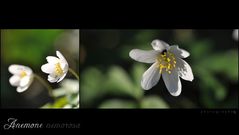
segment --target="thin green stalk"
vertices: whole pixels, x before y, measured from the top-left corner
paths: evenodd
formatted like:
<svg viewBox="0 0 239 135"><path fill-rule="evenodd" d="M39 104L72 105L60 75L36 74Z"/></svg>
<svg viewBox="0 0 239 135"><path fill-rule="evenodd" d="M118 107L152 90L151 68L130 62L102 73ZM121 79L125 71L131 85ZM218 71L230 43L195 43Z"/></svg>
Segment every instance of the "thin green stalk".
<svg viewBox="0 0 239 135"><path fill-rule="evenodd" d="M71 72L78 80L79 82L79 76L78 75L73 69L69 68L69 72Z"/></svg>
<svg viewBox="0 0 239 135"><path fill-rule="evenodd" d="M34 74L34 77L40 81L47 89L50 96L54 99L53 93L53 89L52 88L43 78L36 74Z"/></svg>

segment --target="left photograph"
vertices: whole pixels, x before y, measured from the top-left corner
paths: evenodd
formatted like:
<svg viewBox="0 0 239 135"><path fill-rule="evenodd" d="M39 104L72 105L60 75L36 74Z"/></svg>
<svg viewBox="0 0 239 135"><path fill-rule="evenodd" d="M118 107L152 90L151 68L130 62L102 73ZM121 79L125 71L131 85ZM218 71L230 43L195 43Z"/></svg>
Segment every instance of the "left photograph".
<svg viewBox="0 0 239 135"><path fill-rule="evenodd" d="M76 109L80 108L79 81L79 63L80 29L5 29L1 29L1 96L1 108L14 108L55 109Z"/></svg>

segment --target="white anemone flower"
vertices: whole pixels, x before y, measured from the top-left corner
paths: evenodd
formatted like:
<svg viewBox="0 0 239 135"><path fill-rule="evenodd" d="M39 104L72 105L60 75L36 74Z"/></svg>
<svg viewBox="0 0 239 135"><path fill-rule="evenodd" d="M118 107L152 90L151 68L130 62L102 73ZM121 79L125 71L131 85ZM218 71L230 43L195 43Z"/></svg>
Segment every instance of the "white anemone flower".
<svg viewBox="0 0 239 135"><path fill-rule="evenodd" d="M141 85L144 90L148 90L150 89L157 84L159 80L161 75L168 90L172 96L179 96L181 92L182 87L181 84L179 77L180 77L185 80L192 81L194 78L190 65L182 59L187 57L191 54L185 50L181 49L176 45L169 46L168 44L160 40L153 40L151 44L154 50L151 50L147 51L138 49L134 49L130 51L129 56L133 59L140 62L147 63L153 63L149 69L143 74L141 82Z"/></svg>
<svg viewBox="0 0 239 135"><path fill-rule="evenodd" d="M49 74L48 77L48 81L52 83L57 82L57 83L63 80L67 73L69 68L68 64L66 60L62 54L58 51L56 51L56 56L57 54L58 58L53 56L50 56L46 57L48 63L41 66L41 70L46 73Z"/></svg>
<svg viewBox="0 0 239 135"><path fill-rule="evenodd" d="M235 29L233 32L233 38L238 41L238 29Z"/></svg>
<svg viewBox="0 0 239 135"><path fill-rule="evenodd" d="M33 78L34 76L32 71L31 68L21 65L12 64L14 65L10 65L8 69L11 74L13 74L13 75L9 80L9 81L12 86L16 86L17 87L16 91L20 93L23 92L28 89L31 84L33 80Z"/></svg>

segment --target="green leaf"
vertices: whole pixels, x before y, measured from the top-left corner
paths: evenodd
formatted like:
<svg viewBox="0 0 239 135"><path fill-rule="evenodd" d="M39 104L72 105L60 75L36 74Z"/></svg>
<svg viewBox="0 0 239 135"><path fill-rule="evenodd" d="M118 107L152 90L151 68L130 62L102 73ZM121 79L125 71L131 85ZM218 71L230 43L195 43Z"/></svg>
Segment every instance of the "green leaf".
<svg viewBox="0 0 239 135"><path fill-rule="evenodd" d="M105 94L106 91L104 86L105 84L106 78L97 68L91 67L82 72L81 77L82 75L81 83L81 87L80 91L82 99L81 97L81 100L82 104L89 104L94 103L95 100Z"/></svg>
<svg viewBox="0 0 239 135"><path fill-rule="evenodd" d="M126 108L124 109L129 108L135 108L137 107L136 103L135 103L131 101L116 99L111 99L113 100L108 100L102 103L99 107L99 108L116 109L121 109Z"/></svg>
<svg viewBox="0 0 239 135"><path fill-rule="evenodd" d="M212 71L210 72L219 73L223 73L228 77L235 82L238 80L238 52L236 51L227 51L229 52L221 53L220 53L212 55L206 59L205 59L199 64L201 65L206 68L206 69Z"/></svg>
<svg viewBox="0 0 239 135"><path fill-rule="evenodd" d="M108 89L110 93L117 94L125 94L133 97L137 96L135 94L135 90L134 85L132 81L129 77L127 73L120 67L116 66L114 66L110 68L108 72L108 76L106 84L107 91Z"/></svg>
<svg viewBox="0 0 239 135"><path fill-rule="evenodd" d="M213 76L210 72L204 71L205 72L201 72L200 77L201 75L201 86L200 84L201 89L199 90L203 91L201 93L202 95L200 96L204 105L210 108L213 107L215 107L218 102L224 100L227 95L227 91L224 85L221 84L218 79Z"/></svg>
<svg viewBox="0 0 239 135"><path fill-rule="evenodd" d="M223 84L227 82L225 82L218 78L216 75L220 75L224 77L225 78L229 78L232 82L236 83L238 79L238 52L236 51L226 51L228 52L220 53L216 53L206 56L208 57L203 57L200 59L198 59L197 63L194 64L193 69L195 76L199 77L200 81L200 96L202 104L207 107L210 108L221 107L220 103L223 102L226 98L228 94L229 89L226 88L226 85Z"/></svg>
<svg viewBox="0 0 239 135"><path fill-rule="evenodd" d="M146 97L142 100L141 104L141 108L169 108L169 106L165 101L160 98L156 96L148 96L150 97Z"/></svg>
<svg viewBox="0 0 239 135"><path fill-rule="evenodd" d="M141 83L142 77L143 74L146 70L145 66L142 64L134 64L133 68L132 68L131 72L133 79L135 87L135 92L133 92L137 95L136 97L140 98L138 99L142 98L142 97L144 93L141 87Z"/></svg>
<svg viewBox="0 0 239 135"><path fill-rule="evenodd" d="M79 104L79 94L71 94L73 95L69 95L67 96L68 102L68 103L72 105L76 105Z"/></svg>
<svg viewBox="0 0 239 135"><path fill-rule="evenodd" d="M58 108L62 108L69 103L68 102L68 101L66 97L61 97L63 98L59 98L53 103L48 103L41 107L42 108L46 108L44 109L48 108L57 109Z"/></svg>

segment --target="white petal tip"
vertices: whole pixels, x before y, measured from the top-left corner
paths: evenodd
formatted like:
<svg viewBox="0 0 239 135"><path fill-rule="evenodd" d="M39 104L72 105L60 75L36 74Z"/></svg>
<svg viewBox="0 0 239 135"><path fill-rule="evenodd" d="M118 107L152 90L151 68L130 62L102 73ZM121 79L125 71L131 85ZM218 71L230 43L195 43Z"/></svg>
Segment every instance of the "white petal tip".
<svg viewBox="0 0 239 135"><path fill-rule="evenodd" d="M135 56L135 50L137 49L134 49L129 52L129 56L133 59L134 54Z"/></svg>
<svg viewBox="0 0 239 135"><path fill-rule="evenodd" d="M176 97L180 95L181 94L181 90L180 92L172 93L170 93L171 95Z"/></svg>
<svg viewBox="0 0 239 135"><path fill-rule="evenodd" d="M48 79L47 80L51 83L55 83L57 80L49 75L48 74Z"/></svg>
<svg viewBox="0 0 239 135"><path fill-rule="evenodd" d="M194 79L193 75L192 77L189 78L188 81L192 82Z"/></svg>
<svg viewBox="0 0 239 135"><path fill-rule="evenodd" d="M53 81L48 79L49 82L51 83L55 83L57 81Z"/></svg>
<svg viewBox="0 0 239 135"><path fill-rule="evenodd" d="M151 89L153 86L149 85L150 84L144 83L146 82L142 80L141 82L141 86L143 90L147 90L146 91Z"/></svg>
<svg viewBox="0 0 239 135"><path fill-rule="evenodd" d="M43 66L45 65L42 65L41 68L42 71L45 72L43 71L44 67Z"/></svg>
<svg viewBox="0 0 239 135"><path fill-rule="evenodd" d="M63 56L60 51L56 51L56 54L59 58L59 56Z"/></svg>
<svg viewBox="0 0 239 135"><path fill-rule="evenodd" d="M173 92L171 91L170 93L171 95L176 97L180 95L182 91L182 88L178 88L177 90Z"/></svg>
<svg viewBox="0 0 239 135"><path fill-rule="evenodd" d="M154 50L158 50L163 51L164 49L168 49L169 47L169 45L165 42L161 40L157 39L156 39L151 42L151 46L152 46Z"/></svg>
<svg viewBox="0 0 239 135"><path fill-rule="evenodd" d="M179 88L176 90L172 90L170 91L169 89L169 92L171 95L176 97L180 95L182 91L182 90L183 89ZM180 87L181 87L181 86L180 85Z"/></svg>
<svg viewBox="0 0 239 135"><path fill-rule="evenodd" d="M60 78L57 82L57 83L61 82Z"/></svg>
<svg viewBox="0 0 239 135"><path fill-rule="evenodd" d="M46 70L47 72L47 65L45 64L41 66L41 68L42 72L47 73Z"/></svg>
<svg viewBox="0 0 239 135"><path fill-rule="evenodd" d="M145 91L152 89L150 88L144 88L142 85L143 90L147 90Z"/></svg>
<svg viewBox="0 0 239 135"><path fill-rule="evenodd" d="M188 81L192 82L194 79L195 78L189 78L191 79L186 78L182 78L181 76L182 79Z"/></svg>
<svg viewBox="0 0 239 135"><path fill-rule="evenodd" d="M177 97L181 94L171 94L172 96Z"/></svg>
<svg viewBox="0 0 239 135"><path fill-rule="evenodd" d="M25 86L27 87L17 87L16 91L19 93L21 93L27 90L29 86Z"/></svg>
<svg viewBox="0 0 239 135"><path fill-rule="evenodd" d="M158 45L160 42L160 40L156 39L152 41L151 44L153 46Z"/></svg>

